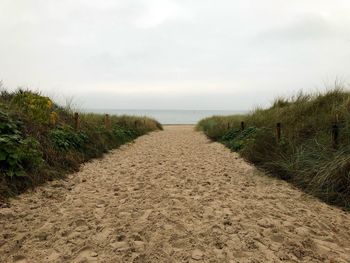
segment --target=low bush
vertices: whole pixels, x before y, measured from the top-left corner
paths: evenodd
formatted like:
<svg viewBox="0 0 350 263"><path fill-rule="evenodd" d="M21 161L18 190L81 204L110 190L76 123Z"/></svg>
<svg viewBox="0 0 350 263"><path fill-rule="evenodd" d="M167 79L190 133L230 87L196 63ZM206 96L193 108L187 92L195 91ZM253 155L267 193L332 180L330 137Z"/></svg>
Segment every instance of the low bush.
<svg viewBox="0 0 350 263"><path fill-rule="evenodd" d="M106 127L104 115L84 113L80 113L80 130L75 129L73 112L56 104L49 98L38 93L27 90L18 90L12 93L2 89L0 96L0 198L16 194L28 188L52 179L61 177L68 172L75 171L79 168L79 164L92 158L100 157L108 151L151 131L162 129L161 123L147 117L127 116L110 116L110 125Z"/></svg>
<svg viewBox="0 0 350 263"><path fill-rule="evenodd" d="M54 148L58 151L65 151L74 150L81 151L88 138L88 136L83 132L76 132L70 127L66 127L64 128L54 129L50 131L49 135L49 139Z"/></svg>
<svg viewBox="0 0 350 263"><path fill-rule="evenodd" d="M40 151L38 141L31 137L25 138L19 129L18 124L13 120L4 112L0 111L0 172L11 178L15 176L19 177L24 176L29 172L33 172L34 171L41 166L43 162L41 149Z"/></svg>

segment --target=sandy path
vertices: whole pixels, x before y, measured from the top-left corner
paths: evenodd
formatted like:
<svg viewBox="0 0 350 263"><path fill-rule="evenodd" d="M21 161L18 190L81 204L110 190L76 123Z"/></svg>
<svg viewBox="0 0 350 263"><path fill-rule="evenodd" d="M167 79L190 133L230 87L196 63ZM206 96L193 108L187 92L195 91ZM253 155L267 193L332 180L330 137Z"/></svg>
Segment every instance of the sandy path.
<svg viewBox="0 0 350 263"><path fill-rule="evenodd" d="M162 132L156 132L138 139L136 143L125 146L108 154L104 159L85 164L81 172L71 175L68 180L52 182L45 186L37 188L35 192L27 193L12 201L10 207L0 209L0 262L168 262L350 262L350 214L329 206L304 194L282 181L273 179L263 175L220 144L209 142L204 135L193 131L193 127L179 126L169 126Z"/></svg>

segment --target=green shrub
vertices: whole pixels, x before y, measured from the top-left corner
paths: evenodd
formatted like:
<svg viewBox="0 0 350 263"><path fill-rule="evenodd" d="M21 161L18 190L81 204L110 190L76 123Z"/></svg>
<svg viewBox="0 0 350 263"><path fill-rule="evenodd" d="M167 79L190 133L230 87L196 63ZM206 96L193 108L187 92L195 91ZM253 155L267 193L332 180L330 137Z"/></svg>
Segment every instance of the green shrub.
<svg viewBox="0 0 350 263"><path fill-rule="evenodd" d="M255 127L247 127L249 128L243 130L239 129L233 129L224 135L221 140L226 146L235 151L239 151L240 150L244 147L248 140L253 140L255 135L258 131L259 130Z"/></svg>
<svg viewBox="0 0 350 263"><path fill-rule="evenodd" d="M25 176L27 171L33 171L41 166L43 162L42 153L39 148L39 143L35 139L30 137L24 138L22 134L19 130L16 123L4 112L0 111L0 171L9 177L18 176Z"/></svg>
<svg viewBox="0 0 350 263"><path fill-rule="evenodd" d="M128 142L132 140L133 138L137 137L137 134L131 130L127 130L119 127L115 127L113 130L113 134L119 141L124 142Z"/></svg>
<svg viewBox="0 0 350 263"><path fill-rule="evenodd" d="M50 98L42 96L36 93L29 91L19 90L12 96L11 103L19 108L21 112L25 113L27 117L44 124L49 124L52 122L56 123L57 113L53 109L54 105Z"/></svg>
<svg viewBox="0 0 350 263"><path fill-rule="evenodd" d="M64 151L73 150L82 151L83 147L87 140L87 135L83 132L75 132L72 128L68 127L64 127L64 128L55 129L51 131L50 132L49 137L52 144L56 150L60 151Z"/></svg>

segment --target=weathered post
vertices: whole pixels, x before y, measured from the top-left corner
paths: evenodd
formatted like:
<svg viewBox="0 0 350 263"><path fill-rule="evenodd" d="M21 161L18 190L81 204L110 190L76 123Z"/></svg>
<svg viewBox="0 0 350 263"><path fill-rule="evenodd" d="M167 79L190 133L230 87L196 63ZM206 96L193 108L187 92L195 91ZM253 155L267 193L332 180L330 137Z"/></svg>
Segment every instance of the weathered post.
<svg viewBox="0 0 350 263"><path fill-rule="evenodd" d="M338 148L339 140L339 128L337 124L338 123L334 123L332 127L332 145L333 149L337 149Z"/></svg>
<svg viewBox="0 0 350 263"><path fill-rule="evenodd" d="M105 128L108 129L110 128L110 121L109 114L105 114L105 119L104 120L105 124Z"/></svg>
<svg viewBox="0 0 350 263"><path fill-rule="evenodd" d="M55 128L58 120L58 114L55 112L51 112L50 115L50 125L54 128Z"/></svg>
<svg viewBox="0 0 350 263"><path fill-rule="evenodd" d="M80 129L80 120L79 113L76 112L74 115L74 126L76 131L79 131Z"/></svg>
<svg viewBox="0 0 350 263"><path fill-rule="evenodd" d="M276 126L276 139L277 143L279 143L281 139L281 123L277 123Z"/></svg>
<svg viewBox="0 0 350 263"><path fill-rule="evenodd" d="M244 131L245 128L245 124L243 120L241 123L241 131Z"/></svg>

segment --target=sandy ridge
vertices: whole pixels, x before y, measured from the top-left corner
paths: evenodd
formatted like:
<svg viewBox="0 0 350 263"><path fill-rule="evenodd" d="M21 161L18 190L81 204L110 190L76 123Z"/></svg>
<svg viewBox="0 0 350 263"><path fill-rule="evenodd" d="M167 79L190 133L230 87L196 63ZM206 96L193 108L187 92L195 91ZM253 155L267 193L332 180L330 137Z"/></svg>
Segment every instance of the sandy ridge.
<svg viewBox="0 0 350 263"><path fill-rule="evenodd" d="M350 262L350 215L302 193L285 182L267 177L220 144L209 142L205 136L193 130L192 126L169 126L162 132L155 132L137 139L135 143L113 151L102 159L85 164L80 172L72 175L65 181L56 181L39 188L34 192L29 192L12 201L9 208L0 208L0 262L161 262Z"/></svg>

